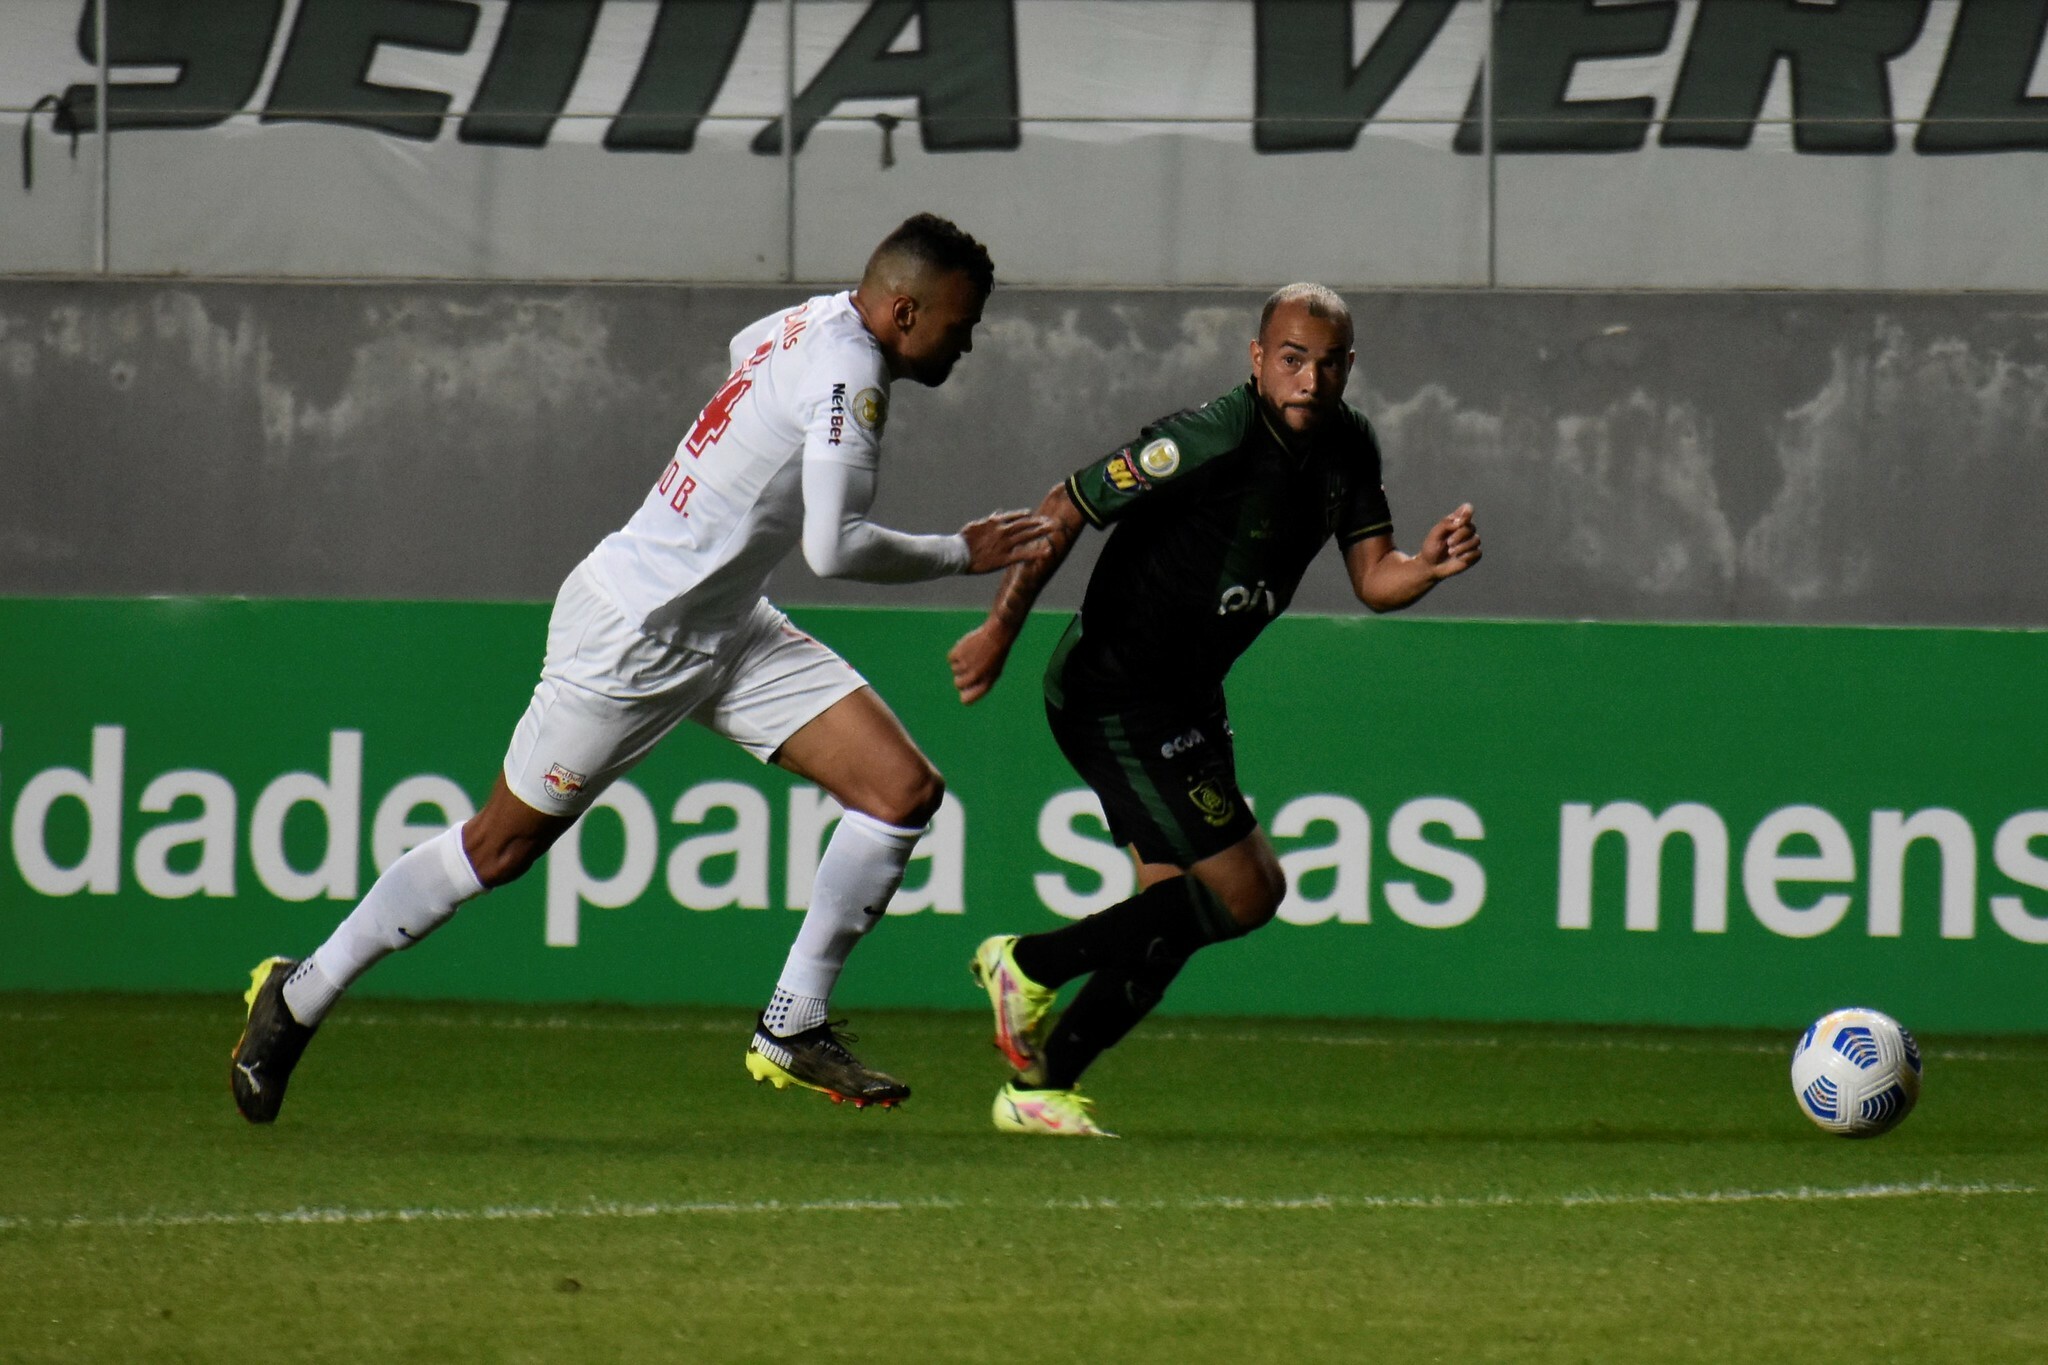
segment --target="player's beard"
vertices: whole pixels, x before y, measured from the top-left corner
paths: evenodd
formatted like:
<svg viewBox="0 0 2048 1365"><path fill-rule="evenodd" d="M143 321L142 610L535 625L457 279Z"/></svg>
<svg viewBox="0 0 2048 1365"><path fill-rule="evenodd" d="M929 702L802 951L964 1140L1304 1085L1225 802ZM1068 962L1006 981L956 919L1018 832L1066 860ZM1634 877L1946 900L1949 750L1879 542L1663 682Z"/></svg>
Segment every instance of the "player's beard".
<svg viewBox="0 0 2048 1365"><path fill-rule="evenodd" d="M1285 405L1273 403L1255 382L1254 390L1258 400L1265 409L1270 420L1277 426L1295 435L1314 436L1328 424L1331 408L1305 404ZM1290 412L1304 418L1302 426L1297 424L1289 418Z"/></svg>
<svg viewBox="0 0 2048 1365"><path fill-rule="evenodd" d="M1314 435L1327 425L1330 415L1329 408L1306 404L1289 405L1282 410L1282 420L1289 430L1302 435ZM1300 419L1300 425L1288 420L1288 414L1296 414Z"/></svg>

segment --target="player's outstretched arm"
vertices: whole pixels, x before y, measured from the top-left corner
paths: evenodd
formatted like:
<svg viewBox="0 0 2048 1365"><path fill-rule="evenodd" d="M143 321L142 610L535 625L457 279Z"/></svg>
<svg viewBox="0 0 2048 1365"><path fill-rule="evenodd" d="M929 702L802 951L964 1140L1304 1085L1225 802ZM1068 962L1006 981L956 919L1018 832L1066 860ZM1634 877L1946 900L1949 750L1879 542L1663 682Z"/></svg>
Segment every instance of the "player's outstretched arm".
<svg viewBox="0 0 2048 1365"><path fill-rule="evenodd" d="M1411 556L1395 548L1391 536L1378 536L1356 543L1346 551L1346 564L1356 596L1375 612L1397 611L1420 599L1440 581L1468 570L1482 558L1481 543L1469 502L1438 521L1428 532L1418 553Z"/></svg>
<svg viewBox="0 0 2048 1365"><path fill-rule="evenodd" d="M995 512L963 527L960 534L968 546L968 563L964 573L982 574L1044 558L1048 552L1047 540L1053 524L1043 515L1019 509Z"/></svg>
<svg viewBox="0 0 2048 1365"><path fill-rule="evenodd" d="M884 528L868 518L875 492L874 470L834 460L806 458L803 468L804 522L800 541L806 562L819 576L882 583L916 582L957 573L984 573L1044 552L1039 543L1046 532L1038 517L1023 511L1001 512L971 524L961 533L952 535L915 535Z"/></svg>
<svg viewBox="0 0 2048 1365"><path fill-rule="evenodd" d="M948 655L954 682L964 704L971 704L987 694L999 678L1011 648L1043 586L1064 561L1086 523L1063 484L1054 487L1037 509L1036 518L1044 527L1038 555L1012 564L1001 583L987 620L956 643Z"/></svg>

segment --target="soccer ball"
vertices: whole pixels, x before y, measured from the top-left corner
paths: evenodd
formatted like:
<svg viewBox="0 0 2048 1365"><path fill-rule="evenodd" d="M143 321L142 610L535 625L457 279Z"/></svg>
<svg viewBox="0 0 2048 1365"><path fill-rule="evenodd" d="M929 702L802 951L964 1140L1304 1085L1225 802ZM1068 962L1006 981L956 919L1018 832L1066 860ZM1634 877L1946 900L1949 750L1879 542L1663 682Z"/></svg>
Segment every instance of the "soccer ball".
<svg viewBox="0 0 2048 1365"><path fill-rule="evenodd" d="M1923 1060L1913 1036L1890 1017L1872 1009L1850 1008L1830 1012L1808 1028L1795 1047L1791 1060L1791 1083L1801 1111L1823 1130L1850 1137L1874 1137L1892 1130L1911 1112L1918 1098Z"/></svg>

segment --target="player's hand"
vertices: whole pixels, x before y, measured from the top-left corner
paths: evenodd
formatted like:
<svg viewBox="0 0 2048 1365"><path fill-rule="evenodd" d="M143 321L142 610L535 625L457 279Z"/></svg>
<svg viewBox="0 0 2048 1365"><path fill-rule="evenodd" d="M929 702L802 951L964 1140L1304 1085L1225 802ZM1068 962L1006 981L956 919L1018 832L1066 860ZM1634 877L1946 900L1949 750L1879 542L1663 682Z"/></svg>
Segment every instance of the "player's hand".
<svg viewBox="0 0 2048 1365"><path fill-rule="evenodd" d="M1428 533L1417 556L1428 568L1433 578L1442 579L1461 573L1479 561L1482 556L1481 542L1473 517L1472 504L1465 503L1435 524Z"/></svg>
<svg viewBox="0 0 2048 1365"><path fill-rule="evenodd" d="M967 572L973 574L989 573L1020 562L1040 560L1051 554L1048 538L1055 525L1047 518L1025 510L997 511L963 527L961 533L967 542L970 558Z"/></svg>
<svg viewBox="0 0 2048 1365"><path fill-rule="evenodd" d="M972 704L990 691L1000 677L1013 641L1011 633L993 621L988 621L960 639L948 654L954 684L963 704Z"/></svg>

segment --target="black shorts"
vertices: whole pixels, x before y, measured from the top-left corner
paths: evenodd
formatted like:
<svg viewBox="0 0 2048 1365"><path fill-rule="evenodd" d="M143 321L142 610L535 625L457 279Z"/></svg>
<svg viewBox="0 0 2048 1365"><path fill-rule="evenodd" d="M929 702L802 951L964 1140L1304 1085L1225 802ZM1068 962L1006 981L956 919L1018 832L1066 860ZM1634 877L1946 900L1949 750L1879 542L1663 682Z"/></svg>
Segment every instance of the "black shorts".
<svg viewBox="0 0 2048 1365"><path fill-rule="evenodd" d="M1101 800L1114 842L1133 847L1143 861L1185 867L1228 848L1252 833L1258 826L1236 782L1233 735L1220 695L1213 705L1176 712L1153 710L1097 716L1068 714L1048 704L1047 713L1052 735L1071 765Z"/></svg>

